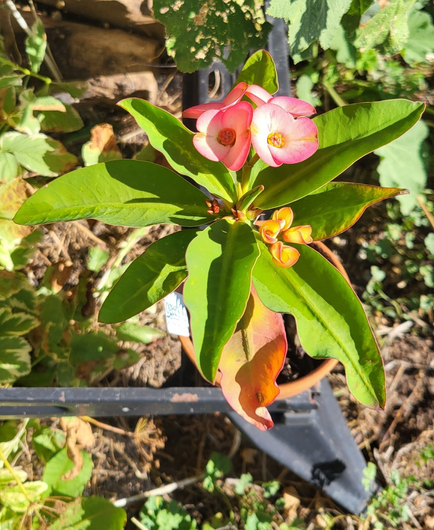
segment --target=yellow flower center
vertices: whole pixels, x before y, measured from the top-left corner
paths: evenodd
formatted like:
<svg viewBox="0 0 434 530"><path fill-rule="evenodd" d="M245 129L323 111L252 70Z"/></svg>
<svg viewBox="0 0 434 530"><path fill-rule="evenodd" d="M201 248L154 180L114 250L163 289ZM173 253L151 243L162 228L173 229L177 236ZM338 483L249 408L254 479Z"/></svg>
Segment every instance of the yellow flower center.
<svg viewBox="0 0 434 530"><path fill-rule="evenodd" d="M279 133L270 133L267 138L267 142L274 147L281 148L285 145L285 141L283 136Z"/></svg>
<svg viewBox="0 0 434 530"><path fill-rule="evenodd" d="M220 131L217 139L219 143L225 146L228 145L232 146L235 142L236 138L236 134L233 128L225 128Z"/></svg>

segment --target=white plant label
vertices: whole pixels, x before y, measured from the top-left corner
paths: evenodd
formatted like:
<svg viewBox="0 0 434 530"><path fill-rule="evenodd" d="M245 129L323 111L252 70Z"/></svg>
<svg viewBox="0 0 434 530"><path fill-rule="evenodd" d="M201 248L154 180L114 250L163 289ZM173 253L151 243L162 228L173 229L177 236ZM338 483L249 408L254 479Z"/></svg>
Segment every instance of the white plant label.
<svg viewBox="0 0 434 530"><path fill-rule="evenodd" d="M190 334L189 319L187 310L184 304L182 294L176 292L172 292L164 299L167 329L168 333L176 335L188 337Z"/></svg>

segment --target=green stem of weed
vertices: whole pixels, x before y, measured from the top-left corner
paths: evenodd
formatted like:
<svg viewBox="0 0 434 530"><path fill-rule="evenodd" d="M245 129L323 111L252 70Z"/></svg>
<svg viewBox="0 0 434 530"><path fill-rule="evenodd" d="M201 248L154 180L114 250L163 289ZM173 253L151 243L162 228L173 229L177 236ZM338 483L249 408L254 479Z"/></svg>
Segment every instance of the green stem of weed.
<svg viewBox="0 0 434 530"><path fill-rule="evenodd" d="M27 76L33 77L37 79L42 81L48 85L52 83L52 80L49 78L38 74L26 68L20 66L13 62L6 59L2 57L0 57L0 62L1 64L9 66L15 70L17 70Z"/></svg>
<svg viewBox="0 0 434 530"><path fill-rule="evenodd" d="M336 91L332 86L327 83L322 84L326 90L335 103L340 107L342 107L348 105L348 104Z"/></svg>
<svg viewBox="0 0 434 530"><path fill-rule="evenodd" d="M31 505L31 501L32 502L28 495L28 494L17 474L15 472L4 454L0 445L0 458L3 462L5 466L11 474L27 500Z"/></svg>

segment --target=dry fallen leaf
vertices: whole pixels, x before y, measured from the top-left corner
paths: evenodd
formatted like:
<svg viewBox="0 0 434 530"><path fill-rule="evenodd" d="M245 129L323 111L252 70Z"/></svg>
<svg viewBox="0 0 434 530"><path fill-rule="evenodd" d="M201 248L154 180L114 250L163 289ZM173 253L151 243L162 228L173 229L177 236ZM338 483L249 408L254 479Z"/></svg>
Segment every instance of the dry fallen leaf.
<svg viewBox="0 0 434 530"><path fill-rule="evenodd" d="M71 480L78 476L83 467L83 458L80 449L85 448L89 449L94 445L95 439L90 424L77 417L72 417L68 418L61 418L61 426L66 435L66 446L68 456L74 464L74 468L63 475L62 480Z"/></svg>

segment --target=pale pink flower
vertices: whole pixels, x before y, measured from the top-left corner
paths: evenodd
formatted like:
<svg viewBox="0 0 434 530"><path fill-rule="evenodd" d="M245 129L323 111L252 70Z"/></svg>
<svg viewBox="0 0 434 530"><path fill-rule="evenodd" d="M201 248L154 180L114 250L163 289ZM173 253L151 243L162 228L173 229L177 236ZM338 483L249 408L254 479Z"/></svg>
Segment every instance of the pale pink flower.
<svg viewBox="0 0 434 530"><path fill-rule="evenodd" d="M251 127L252 143L259 157L267 164L272 167L278 167L284 163L289 164L297 163L307 159L315 153L318 148L318 132L315 123L307 117L295 118L280 106L271 103L267 103L256 108L254 112Z"/></svg>
<svg viewBox="0 0 434 530"><path fill-rule="evenodd" d="M193 142L196 149L205 157L213 161L221 161L228 168L234 171L238 171L242 167L246 160L250 150L251 138L250 126L252 121L253 111L251 104L246 102L239 102L224 110L209 110L205 112L198 118L196 126L199 132L193 136Z"/></svg>
<svg viewBox="0 0 434 530"><path fill-rule="evenodd" d="M222 102L212 102L194 106L183 111L182 116L184 118L198 119L203 113L209 110L224 110L234 105L239 102L247 90L248 86L245 82L241 82L232 89Z"/></svg>
<svg viewBox="0 0 434 530"><path fill-rule="evenodd" d="M274 104L280 106L294 117L309 116L317 113L315 108L310 104L302 100L293 97L281 96L273 97L268 91L257 85L249 85L245 93L246 96L250 98L252 102L256 104L258 107L268 103Z"/></svg>

